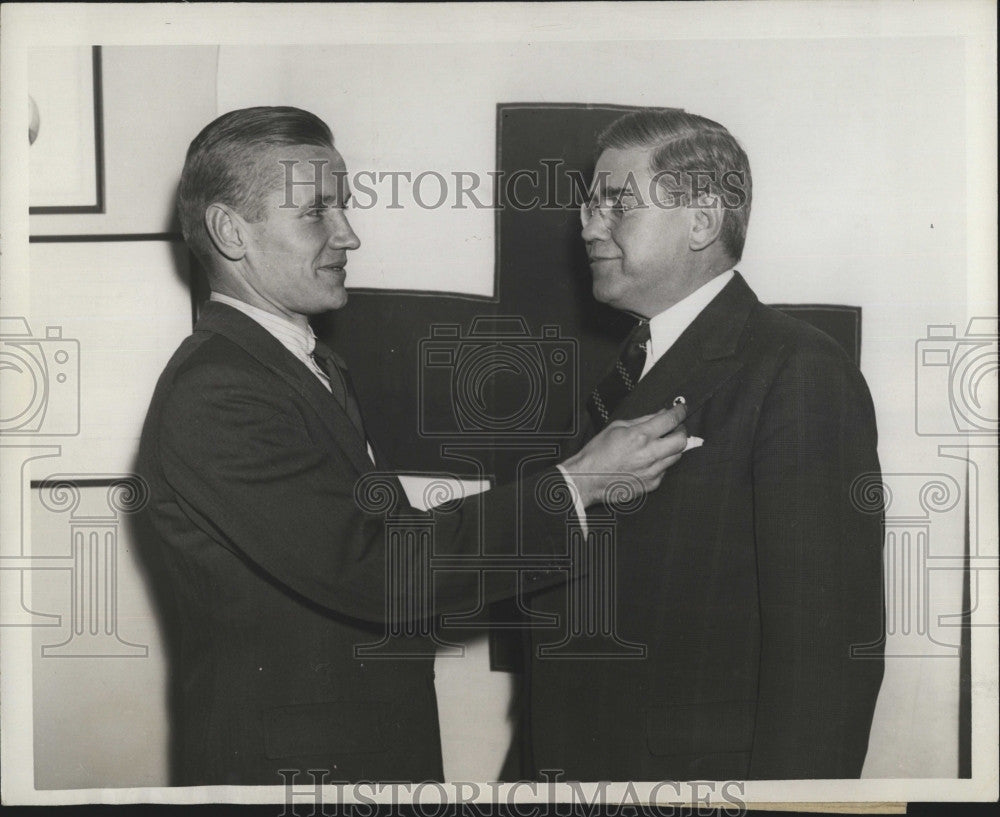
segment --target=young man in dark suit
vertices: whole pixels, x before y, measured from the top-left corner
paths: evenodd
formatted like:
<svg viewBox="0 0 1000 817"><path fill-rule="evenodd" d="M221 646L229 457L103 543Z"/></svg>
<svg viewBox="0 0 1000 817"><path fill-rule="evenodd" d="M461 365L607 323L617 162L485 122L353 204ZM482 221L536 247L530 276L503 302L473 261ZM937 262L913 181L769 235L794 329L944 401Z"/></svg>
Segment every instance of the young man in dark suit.
<svg viewBox="0 0 1000 817"><path fill-rule="evenodd" d="M407 610L406 588L387 586L386 516L363 508L354 495L360 478L375 471L374 450L342 359L314 339L308 317L344 306L347 257L360 244L345 215L350 193L345 166L326 124L308 112L292 108L254 108L226 113L203 129L189 149L179 188L179 208L185 239L204 264L212 292L193 333L177 350L159 380L143 430L138 471L149 483L151 496L146 519L156 536L143 547L165 612L170 648L173 784L283 784L295 771L325 770L329 781L442 779L442 765L433 676L434 644L425 637L399 638L400 660L358 658L354 648L380 641L390 610ZM618 471L632 473L643 491L653 489L684 448L683 410L671 410L613 427L574 457L523 484L499 488L435 518L435 554L475 556L492 541L528 543L540 566L565 552L565 519L545 512L535 491L543 478L570 481L583 507L598 502ZM477 602L480 589L477 573L462 570L435 586L435 603ZM556 579L542 568L523 576L530 588ZM513 581L508 586L487 584L486 602L514 592ZM403 494L391 475L389 490Z"/></svg>
<svg viewBox="0 0 1000 817"><path fill-rule="evenodd" d="M874 409L865 380L837 343L808 325L761 304L734 267L741 258L751 203L751 179L747 155L724 127L702 117L667 108L624 115L602 133L590 200L581 211L595 298L640 319L614 366L591 395L589 437L616 419L637 417L681 394L686 400L688 431L704 445L685 454L639 511L616 520L616 637L642 651L641 660L588 659L583 638L573 659L574 620L565 585L544 590L531 599L532 611L562 616L563 633L534 629L529 673L530 753L535 774L558 769L570 780L659 780L859 777L882 675L882 535L880 510L858 493L880 485ZM563 640L560 656L545 650Z"/></svg>

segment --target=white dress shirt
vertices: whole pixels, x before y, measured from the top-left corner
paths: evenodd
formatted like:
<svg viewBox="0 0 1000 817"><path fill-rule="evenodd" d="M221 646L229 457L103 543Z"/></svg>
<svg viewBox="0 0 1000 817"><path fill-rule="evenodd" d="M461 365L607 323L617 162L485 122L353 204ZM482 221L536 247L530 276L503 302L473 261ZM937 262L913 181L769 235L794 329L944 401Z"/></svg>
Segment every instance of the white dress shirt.
<svg viewBox="0 0 1000 817"><path fill-rule="evenodd" d="M730 270L715 277L680 301L649 320L650 338L646 345L646 359L639 380L650 371L658 360L670 349L680 336L729 282L734 276L734 271Z"/></svg>
<svg viewBox="0 0 1000 817"><path fill-rule="evenodd" d="M646 345L646 359L639 379L645 376L695 319L719 293L734 276L734 271L730 270L715 277L679 302L650 319L650 339ZM571 488L574 499L574 507L586 535L587 529L586 514L571 476L560 463L558 468ZM700 440L692 437L692 441L700 444Z"/></svg>
<svg viewBox="0 0 1000 817"><path fill-rule="evenodd" d="M316 343L316 336L310 327L303 328L289 320L224 294L212 292L209 300L228 305L242 312L260 325L279 341L283 346L312 371L328 390L331 390L329 380L312 356Z"/></svg>
<svg viewBox="0 0 1000 817"><path fill-rule="evenodd" d="M329 379L312 356L316 343L316 337L311 327L303 328L289 320L224 294L212 292L209 300L228 305L240 311L256 322L267 331L308 368L319 380L328 391L332 391ZM368 455L374 464L375 460L370 443L366 440Z"/></svg>
<svg viewBox="0 0 1000 817"><path fill-rule="evenodd" d="M679 302L649 319L650 331L650 339L646 345L646 359L639 379L645 376L695 319L719 293L734 276L734 271L730 270L715 277ZM573 504L586 532L586 515L578 498ZM558 466L568 483L572 486L573 481L562 465ZM697 438L690 438L692 442L701 443Z"/></svg>

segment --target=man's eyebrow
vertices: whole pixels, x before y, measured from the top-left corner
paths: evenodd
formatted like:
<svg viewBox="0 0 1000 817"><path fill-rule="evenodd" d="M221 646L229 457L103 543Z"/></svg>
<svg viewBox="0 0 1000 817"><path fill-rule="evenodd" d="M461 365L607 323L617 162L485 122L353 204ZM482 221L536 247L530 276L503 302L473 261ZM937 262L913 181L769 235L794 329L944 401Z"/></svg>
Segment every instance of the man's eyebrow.
<svg viewBox="0 0 1000 817"><path fill-rule="evenodd" d="M306 202L303 206L304 209L319 207L331 207L344 206L349 202L352 197L351 191L345 191L344 195L340 197L332 195L317 196L312 200Z"/></svg>
<svg viewBox="0 0 1000 817"><path fill-rule="evenodd" d="M620 186L606 186L601 192L601 197L605 199L613 198L617 198L628 189ZM597 189L592 189L590 193L590 198L592 199L596 197L598 193Z"/></svg>

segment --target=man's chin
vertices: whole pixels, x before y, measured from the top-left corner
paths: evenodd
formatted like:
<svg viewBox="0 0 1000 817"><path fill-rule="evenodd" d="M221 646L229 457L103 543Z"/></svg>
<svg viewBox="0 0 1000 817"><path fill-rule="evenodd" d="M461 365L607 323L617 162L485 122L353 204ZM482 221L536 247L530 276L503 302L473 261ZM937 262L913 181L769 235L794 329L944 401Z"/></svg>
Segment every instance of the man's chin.
<svg viewBox="0 0 1000 817"><path fill-rule="evenodd" d="M615 294L613 288L595 279L592 286L592 294L597 301L614 307Z"/></svg>
<svg viewBox="0 0 1000 817"><path fill-rule="evenodd" d="M345 289L338 293L333 293L321 300L317 300L304 314L311 315L318 315L343 308L347 304L348 298L348 294Z"/></svg>
<svg viewBox="0 0 1000 817"><path fill-rule="evenodd" d="M326 305L326 310L330 311L339 309L343 307L347 304L349 297L346 288L342 288L332 294Z"/></svg>

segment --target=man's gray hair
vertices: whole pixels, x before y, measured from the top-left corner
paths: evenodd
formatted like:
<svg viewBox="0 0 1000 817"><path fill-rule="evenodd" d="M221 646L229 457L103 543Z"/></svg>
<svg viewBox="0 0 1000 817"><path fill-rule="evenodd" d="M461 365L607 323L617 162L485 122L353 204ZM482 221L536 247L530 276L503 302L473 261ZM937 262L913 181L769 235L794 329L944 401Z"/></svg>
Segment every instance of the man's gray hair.
<svg viewBox="0 0 1000 817"><path fill-rule="evenodd" d="M725 212L720 237L722 245L734 263L740 260L745 242L752 200L752 182L748 157L734 137L720 124L704 117L673 108L636 110L612 122L597 138L598 150L614 149L647 148L652 150L650 170L666 188L687 194L693 200L701 192L720 200Z"/></svg>

